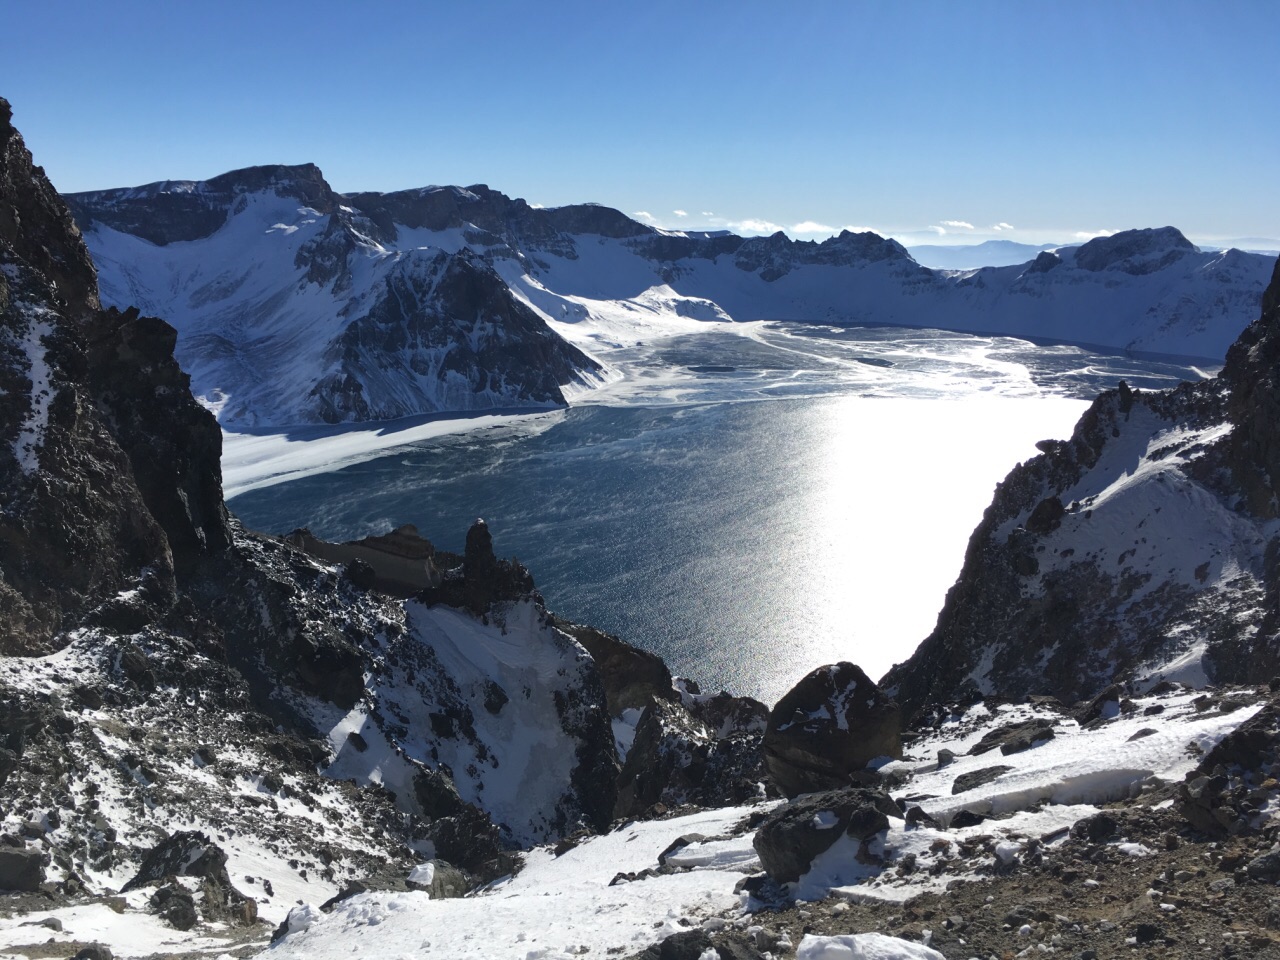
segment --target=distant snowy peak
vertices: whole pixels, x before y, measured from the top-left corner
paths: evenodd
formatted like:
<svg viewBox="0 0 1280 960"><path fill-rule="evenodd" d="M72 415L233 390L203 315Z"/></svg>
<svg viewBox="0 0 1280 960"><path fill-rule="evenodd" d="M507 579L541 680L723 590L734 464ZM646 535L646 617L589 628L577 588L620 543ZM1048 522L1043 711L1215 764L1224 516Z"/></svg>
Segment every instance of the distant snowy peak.
<svg viewBox="0 0 1280 960"><path fill-rule="evenodd" d="M1201 253L1177 228L1167 226L1162 228L1131 230L1093 239L1076 249L1074 255L1075 263L1084 269L1092 271L1117 270L1134 275L1145 275L1168 267L1187 255Z"/></svg>

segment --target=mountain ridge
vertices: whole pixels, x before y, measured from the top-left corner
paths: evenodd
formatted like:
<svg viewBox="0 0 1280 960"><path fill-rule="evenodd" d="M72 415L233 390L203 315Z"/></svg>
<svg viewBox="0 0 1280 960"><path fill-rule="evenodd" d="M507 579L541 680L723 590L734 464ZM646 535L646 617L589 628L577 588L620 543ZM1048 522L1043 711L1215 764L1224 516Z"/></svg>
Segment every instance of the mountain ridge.
<svg viewBox="0 0 1280 960"><path fill-rule="evenodd" d="M821 241L660 230L597 203L540 209L481 184L338 195L311 164L246 168L206 181L163 181L137 188L74 194L67 198L92 250L108 303L164 315L180 330L178 351L199 395L227 427L375 419L443 411L564 404L566 394L609 379L608 355L620 344L692 330L688 321L783 320L842 325L868 323L952 329L1169 354L1219 358L1251 318L1273 260L1237 251L1206 254L1171 227L1126 232L1040 253L1028 263L955 272L923 268L899 242L868 232L844 232ZM348 328L388 295L388 278L403 262L465 252L489 291L481 300L504 302L492 324L476 313L476 303L442 302L415 322L434 331L431 347L417 345L404 326L385 350L354 357L341 344ZM500 360L473 341L480 323L491 348L508 343ZM418 284L411 298L425 305L431 290ZM394 369L409 371L398 389L391 387Z"/></svg>

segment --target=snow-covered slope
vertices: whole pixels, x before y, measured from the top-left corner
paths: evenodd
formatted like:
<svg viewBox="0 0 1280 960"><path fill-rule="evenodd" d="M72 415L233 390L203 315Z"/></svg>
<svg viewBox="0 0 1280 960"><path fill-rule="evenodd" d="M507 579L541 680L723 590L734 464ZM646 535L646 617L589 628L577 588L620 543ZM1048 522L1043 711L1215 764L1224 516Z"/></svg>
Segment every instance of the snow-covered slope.
<svg viewBox="0 0 1280 960"><path fill-rule="evenodd" d="M965 271L936 271L920 266L900 244L871 233L843 233L820 243L717 233L671 233L637 223L615 210L590 204L540 210L481 185L340 196L309 166L250 168L204 182L172 182L67 197L97 264L105 302L161 314L180 329L179 358L192 373L195 391L228 425L378 419L407 413L560 402L564 384L590 385L601 373L594 363L547 332L544 319L562 336L605 360L610 347L688 329L699 321L789 320L841 324L868 323L978 331L1218 358L1251 318L1273 258L1236 251L1202 253L1173 228L1131 231L1038 255L1027 263Z"/></svg>

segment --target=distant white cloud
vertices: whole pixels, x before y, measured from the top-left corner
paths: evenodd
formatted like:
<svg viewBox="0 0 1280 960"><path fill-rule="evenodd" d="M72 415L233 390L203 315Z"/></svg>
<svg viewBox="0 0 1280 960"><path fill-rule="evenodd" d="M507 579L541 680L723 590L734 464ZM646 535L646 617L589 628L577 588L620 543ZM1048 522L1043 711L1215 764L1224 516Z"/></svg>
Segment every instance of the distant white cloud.
<svg viewBox="0 0 1280 960"><path fill-rule="evenodd" d="M838 228L825 224L810 220L806 220L792 226L788 232L792 234L821 234L832 235L839 232Z"/></svg>
<svg viewBox="0 0 1280 960"><path fill-rule="evenodd" d="M996 231L1015 230L1014 226L1006 222L1000 222L992 226L992 229Z"/></svg>
<svg viewBox="0 0 1280 960"><path fill-rule="evenodd" d="M840 229L853 233L862 233L869 232L884 236L885 234L879 229L867 226L849 225L845 225Z"/></svg>
<svg viewBox="0 0 1280 960"><path fill-rule="evenodd" d="M941 222L943 226L956 229L974 230L974 225L968 222L957 220L943 220Z"/></svg>
<svg viewBox="0 0 1280 960"><path fill-rule="evenodd" d="M655 225L658 223L657 219L650 213L646 211L635 211L632 216L650 225Z"/></svg>
<svg viewBox="0 0 1280 960"><path fill-rule="evenodd" d="M687 212L681 209L676 209L672 211L676 217L684 218L688 216Z"/></svg>
<svg viewBox="0 0 1280 960"><path fill-rule="evenodd" d="M1100 237L1106 237L1114 234L1118 231L1103 228L1095 231L1078 231L1074 233L1074 238L1082 240L1087 240Z"/></svg>
<svg viewBox="0 0 1280 960"><path fill-rule="evenodd" d="M716 215L711 211L701 211L701 216L706 217L713 217Z"/></svg>
<svg viewBox="0 0 1280 960"><path fill-rule="evenodd" d="M545 205L538 203L529 203L528 206L532 209L545 209Z"/></svg>
<svg viewBox="0 0 1280 960"><path fill-rule="evenodd" d="M756 234L771 234L783 229L781 225L766 220L749 218L741 221L728 221L727 225L738 232Z"/></svg>
<svg viewBox="0 0 1280 960"><path fill-rule="evenodd" d="M935 233L939 236L944 236L948 232L945 227L938 225L930 225L927 229Z"/></svg>

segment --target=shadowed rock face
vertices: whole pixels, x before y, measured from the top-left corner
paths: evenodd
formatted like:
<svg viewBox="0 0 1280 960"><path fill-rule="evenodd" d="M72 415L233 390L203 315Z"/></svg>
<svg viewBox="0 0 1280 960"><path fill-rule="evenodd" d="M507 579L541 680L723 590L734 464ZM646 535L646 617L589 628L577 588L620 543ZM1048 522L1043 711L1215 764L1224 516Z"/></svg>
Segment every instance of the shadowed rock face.
<svg viewBox="0 0 1280 960"><path fill-rule="evenodd" d="M894 668L882 681L901 701L909 717L924 709L992 694L1010 697L1047 693L1068 702L1089 698L1112 682L1172 676L1197 682L1249 683L1265 681L1280 669L1280 546L1267 525L1280 514L1280 267L1263 297L1262 314L1237 340L1219 377L1160 393L1131 390L1124 384L1099 396L1082 417L1069 441L1041 441L1043 454L1015 468L1002 483L969 543L961 575L948 594L936 628L908 661Z"/></svg>
<svg viewBox="0 0 1280 960"><path fill-rule="evenodd" d="M175 572L187 569L196 557L224 550L229 538L220 487L220 434L212 418L191 400L187 379L172 358L173 332L164 322L99 308L94 269L71 217L9 122L9 104L0 103L0 653L46 653L58 632L92 617L111 619L114 595L139 586L148 600L162 605L175 594Z"/></svg>
<svg viewBox="0 0 1280 960"><path fill-rule="evenodd" d="M81 236L62 200L47 179L42 168L34 166L31 155L11 121L12 113L9 102L0 97L0 242L10 253L46 279L53 288L55 299L77 319L99 307L96 274Z"/></svg>

